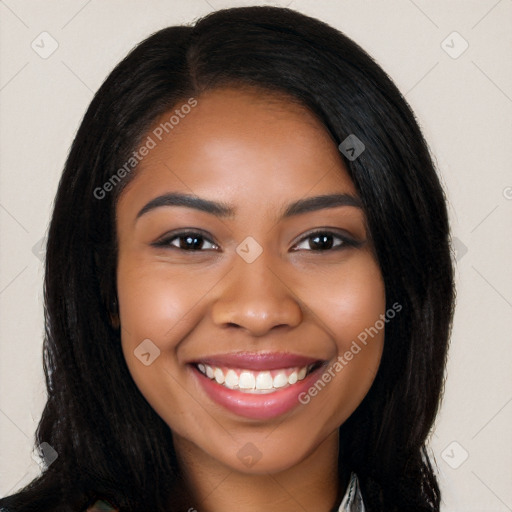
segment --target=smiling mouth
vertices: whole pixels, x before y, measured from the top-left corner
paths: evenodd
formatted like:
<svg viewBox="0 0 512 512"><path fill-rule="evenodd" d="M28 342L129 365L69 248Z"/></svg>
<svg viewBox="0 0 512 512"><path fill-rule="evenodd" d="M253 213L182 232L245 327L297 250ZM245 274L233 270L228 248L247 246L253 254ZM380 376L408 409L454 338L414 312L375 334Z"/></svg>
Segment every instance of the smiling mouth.
<svg viewBox="0 0 512 512"><path fill-rule="evenodd" d="M318 361L308 365L261 371L239 368L231 368L223 366L215 366L204 363L197 363L193 365L201 374L220 385L228 389L239 391L243 393L254 394L269 394L285 388L290 387L303 380L311 373L317 369L322 365L323 361Z"/></svg>

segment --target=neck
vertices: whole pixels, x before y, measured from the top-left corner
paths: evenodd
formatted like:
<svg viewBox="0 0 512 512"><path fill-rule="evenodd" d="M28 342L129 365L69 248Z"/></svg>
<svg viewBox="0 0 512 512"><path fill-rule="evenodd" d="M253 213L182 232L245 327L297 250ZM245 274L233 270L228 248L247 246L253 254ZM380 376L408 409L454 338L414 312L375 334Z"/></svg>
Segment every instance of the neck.
<svg viewBox="0 0 512 512"><path fill-rule="evenodd" d="M195 445L187 440L178 436L174 437L176 451L191 500L189 511L195 510L202 512L223 512L234 509L238 512L260 512L261 510L285 512L296 512L300 510L315 510L315 512L330 512L337 509L347 486L349 474L345 471L340 474L338 468L339 434L337 429L330 435L310 454L298 464L279 472L259 474L239 472L208 456Z"/></svg>

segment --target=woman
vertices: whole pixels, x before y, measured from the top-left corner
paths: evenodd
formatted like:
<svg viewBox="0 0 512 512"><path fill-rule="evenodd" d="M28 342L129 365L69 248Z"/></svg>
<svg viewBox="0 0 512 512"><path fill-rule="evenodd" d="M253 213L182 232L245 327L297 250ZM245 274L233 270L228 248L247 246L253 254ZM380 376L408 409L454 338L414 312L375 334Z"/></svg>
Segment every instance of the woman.
<svg viewBox="0 0 512 512"><path fill-rule="evenodd" d="M46 330L44 362L49 397L37 432L37 441L59 456L47 460L47 470L21 492L0 501L3 510L119 510L123 511L218 510L413 511L439 511L440 490L425 447L440 404L454 299L446 202L425 141L407 103L381 68L356 43L322 22L285 8L254 7L220 10L189 26L172 27L159 31L137 46L112 72L93 99L73 143L58 190L48 238L45 281Z"/></svg>

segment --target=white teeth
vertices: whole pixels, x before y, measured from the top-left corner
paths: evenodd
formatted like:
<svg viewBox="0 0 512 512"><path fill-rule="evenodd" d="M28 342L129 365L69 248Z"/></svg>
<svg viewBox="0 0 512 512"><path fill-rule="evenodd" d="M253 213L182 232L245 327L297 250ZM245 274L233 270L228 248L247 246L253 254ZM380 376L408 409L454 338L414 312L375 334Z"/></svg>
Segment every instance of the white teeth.
<svg viewBox="0 0 512 512"><path fill-rule="evenodd" d="M239 378L239 382L238 384L240 389L254 389L255 387L255 375L247 371L245 371L240 374Z"/></svg>
<svg viewBox="0 0 512 512"><path fill-rule="evenodd" d="M231 389L236 389L250 393L268 393L287 386L295 384L299 381L303 380L314 365L314 364L299 368L292 368L273 371L256 371L246 370L224 369L203 363L198 363L197 367L201 373L214 380L219 384Z"/></svg>
<svg viewBox="0 0 512 512"><path fill-rule="evenodd" d="M227 373L225 377L225 380L224 385L229 388L233 389L236 385L237 387L239 382L238 376L235 371L230 369Z"/></svg>
<svg viewBox="0 0 512 512"><path fill-rule="evenodd" d="M273 387L276 388L280 388L285 386L288 384L288 380L287 376L283 373L278 373L274 378L273 383Z"/></svg>
<svg viewBox="0 0 512 512"><path fill-rule="evenodd" d="M214 376L217 383L222 384L224 383L225 379L224 373L219 369L221 368L215 368L214 372Z"/></svg>
<svg viewBox="0 0 512 512"><path fill-rule="evenodd" d="M266 372L259 372L256 378L256 389L259 390L271 390L273 386L273 380L270 372L268 371L264 371Z"/></svg>

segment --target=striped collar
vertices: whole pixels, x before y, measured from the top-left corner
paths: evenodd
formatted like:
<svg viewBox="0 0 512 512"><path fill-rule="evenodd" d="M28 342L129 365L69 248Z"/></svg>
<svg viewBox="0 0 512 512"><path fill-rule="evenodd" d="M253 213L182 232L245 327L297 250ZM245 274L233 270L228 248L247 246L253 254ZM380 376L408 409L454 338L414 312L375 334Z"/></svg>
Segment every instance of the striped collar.
<svg viewBox="0 0 512 512"><path fill-rule="evenodd" d="M365 512L365 508L361 493L357 476L354 472L352 472L350 478L348 486L339 508L337 512Z"/></svg>

